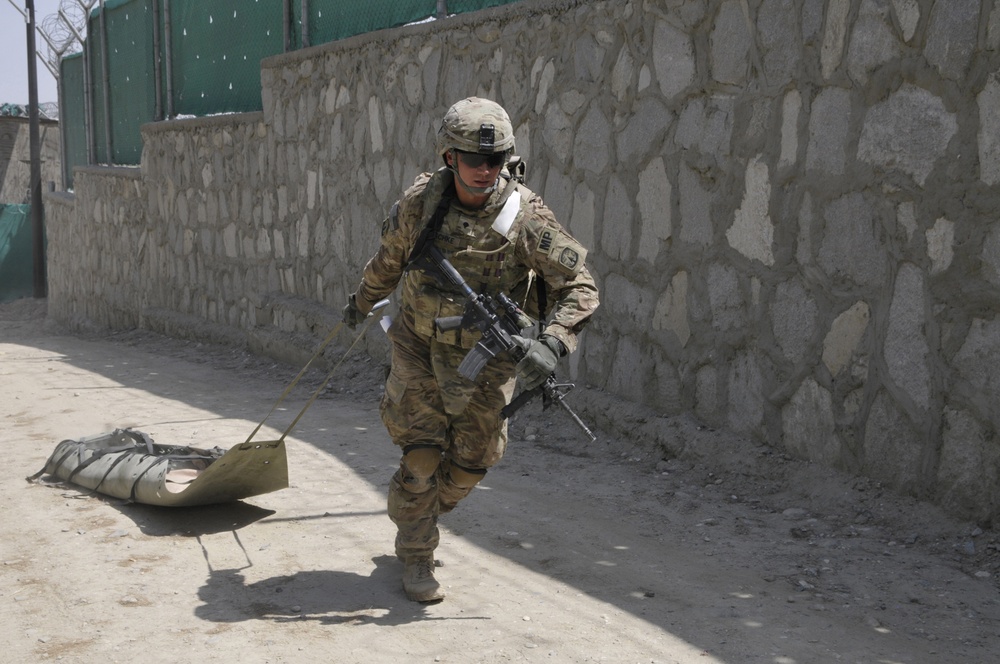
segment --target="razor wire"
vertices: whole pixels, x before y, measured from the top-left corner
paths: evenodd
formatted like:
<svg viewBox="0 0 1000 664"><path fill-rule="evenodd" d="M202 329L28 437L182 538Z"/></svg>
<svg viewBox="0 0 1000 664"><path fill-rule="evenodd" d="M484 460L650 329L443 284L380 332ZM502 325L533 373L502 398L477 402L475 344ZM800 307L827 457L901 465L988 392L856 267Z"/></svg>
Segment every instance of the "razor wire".
<svg viewBox="0 0 1000 664"><path fill-rule="evenodd" d="M38 105L40 114L53 119L58 118L60 126L62 180L64 188L71 186L71 162L67 157L70 153L67 143L66 129L68 125L62 107L62 101L67 98L62 89L62 60L82 48L84 42L83 31L87 15L97 0L62 0L59 10L39 21L35 19L34 30L46 45L48 50L44 53L36 47L36 54L52 75L60 89L58 101ZM89 141L90 130L84 118L77 118L83 120L77 124L84 139ZM12 0L7 1L27 19L27 14ZM73 163L90 163L90 155L86 154L88 159ZM80 91L84 93L90 89L85 85Z"/></svg>

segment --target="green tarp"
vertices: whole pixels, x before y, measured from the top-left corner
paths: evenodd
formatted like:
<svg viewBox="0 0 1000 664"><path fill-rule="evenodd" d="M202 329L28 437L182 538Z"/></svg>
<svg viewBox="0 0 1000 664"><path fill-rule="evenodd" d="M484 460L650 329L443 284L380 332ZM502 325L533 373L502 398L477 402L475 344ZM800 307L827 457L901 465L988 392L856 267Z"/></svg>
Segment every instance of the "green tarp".
<svg viewBox="0 0 1000 664"><path fill-rule="evenodd" d="M30 205L10 205L0 204L0 303L33 296L33 256Z"/></svg>

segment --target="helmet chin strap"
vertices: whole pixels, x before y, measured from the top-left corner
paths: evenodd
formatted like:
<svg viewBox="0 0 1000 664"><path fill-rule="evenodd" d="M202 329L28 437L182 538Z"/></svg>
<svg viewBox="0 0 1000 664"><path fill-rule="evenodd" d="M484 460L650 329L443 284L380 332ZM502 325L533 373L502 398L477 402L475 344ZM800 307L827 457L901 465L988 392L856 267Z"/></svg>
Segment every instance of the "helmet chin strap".
<svg viewBox="0 0 1000 664"><path fill-rule="evenodd" d="M455 179L462 187L466 191L476 195L492 194L496 190L500 178L498 177L490 187L473 187L467 184L461 177L456 169L450 167L450 170L455 174Z"/></svg>

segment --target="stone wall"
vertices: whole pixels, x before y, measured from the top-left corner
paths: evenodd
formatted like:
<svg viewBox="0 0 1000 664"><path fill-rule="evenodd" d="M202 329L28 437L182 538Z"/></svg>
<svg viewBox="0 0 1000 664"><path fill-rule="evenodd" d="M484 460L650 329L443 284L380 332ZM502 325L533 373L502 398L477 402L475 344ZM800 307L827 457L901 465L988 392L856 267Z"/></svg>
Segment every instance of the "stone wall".
<svg viewBox="0 0 1000 664"><path fill-rule="evenodd" d="M22 204L30 202L30 144L29 119L17 116L0 116L0 203ZM56 188L61 187L62 181L60 169L60 133L58 123L52 120L39 119L39 148L41 160L41 176L42 190L47 191L49 182L55 183Z"/></svg>
<svg viewBox="0 0 1000 664"><path fill-rule="evenodd" d="M52 248L49 308L61 319L83 316L97 325L147 327L243 339L266 352L285 347L274 340L300 334L303 349L332 322L374 249L383 215L417 172L438 166L431 149L436 125L449 103L472 93L501 101L514 120L519 152L529 160L528 182L592 251L588 260L602 287L603 305L569 366L574 378L632 404L635 421L686 412L817 462L871 477L985 523L1000 515L1000 378L1000 142L1000 1L988 0L683 0L595 2L529 0L506 7L365 36L270 58L261 63L263 113L146 125L141 170L132 173L81 171L74 204L49 212L50 240L101 249L72 256L68 246ZM653 437L672 450L679 444L663 432ZM615 424L608 414L590 412L606 426Z"/></svg>
<svg viewBox="0 0 1000 664"><path fill-rule="evenodd" d="M138 169L121 168L77 167L74 172L75 194L55 193L45 195L50 314L62 320L78 326L96 325L101 327L130 328L139 326L143 308L153 297L145 294L158 275L147 267L149 224L142 179Z"/></svg>

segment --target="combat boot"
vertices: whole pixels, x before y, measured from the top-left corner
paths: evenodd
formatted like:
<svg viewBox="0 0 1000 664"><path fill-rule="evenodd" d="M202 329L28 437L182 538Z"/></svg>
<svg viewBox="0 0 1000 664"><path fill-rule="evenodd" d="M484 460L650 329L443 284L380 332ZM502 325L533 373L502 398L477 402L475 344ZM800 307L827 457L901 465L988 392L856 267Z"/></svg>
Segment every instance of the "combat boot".
<svg viewBox="0 0 1000 664"><path fill-rule="evenodd" d="M404 560L404 566L402 581L407 598L412 601L424 603L438 602L446 596L434 576L435 562L432 554L407 556Z"/></svg>

